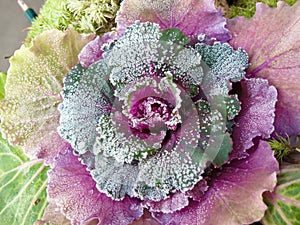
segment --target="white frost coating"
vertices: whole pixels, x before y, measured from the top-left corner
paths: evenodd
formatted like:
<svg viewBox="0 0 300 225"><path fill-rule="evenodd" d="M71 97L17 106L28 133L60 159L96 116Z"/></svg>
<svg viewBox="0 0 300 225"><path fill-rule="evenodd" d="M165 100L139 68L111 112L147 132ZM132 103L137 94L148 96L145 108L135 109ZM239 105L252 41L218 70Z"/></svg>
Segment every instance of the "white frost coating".
<svg viewBox="0 0 300 225"><path fill-rule="evenodd" d="M130 131L126 130L122 132L120 129L120 125L111 120L108 116L102 115L99 120L97 131L99 135L97 138L99 145L99 149L103 150L103 155L106 157L112 157L120 163L131 163L135 158L139 158L144 159L148 156L154 153L156 149L154 147L155 145L158 149L162 146L156 145L161 143L152 143L149 144L145 141L140 139L132 134ZM153 146L149 145L153 144Z"/></svg>
<svg viewBox="0 0 300 225"><path fill-rule="evenodd" d="M148 23L136 23L127 30L122 38L120 38L107 57L111 66L110 77L110 81L115 85L120 85L124 83L134 83L141 77L154 75L163 76L165 72L171 71L173 75L173 80L182 81L184 86L189 87L192 85L198 85L202 82L203 73L201 65L201 57L199 53L192 48L188 48L172 41L161 41L162 34L159 29L159 25Z"/></svg>
<svg viewBox="0 0 300 225"><path fill-rule="evenodd" d="M226 132L228 123L239 111L238 100L234 97L228 97L229 85L230 80L241 80L244 74L243 69L247 67L247 55L241 50L234 51L229 45L218 43L212 46L198 44L196 50L185 46L186 40L177 29L164 32L160 31L158 25L138 22L126 30L124 36L114 43L106 53L104 58L86 69L78 68L66 78L64 93L64 101L60 108L62 115L60 133L69 141L81 157L83 163L87 165L100 191L117 200L123 199L125 195L157 201L168 198L172 192L190 190L199 181L208 161L213 161L216 156L218 163L226 161L226 154L231 150L230 139ZM220 147L224 152L218 154Z"/></svg>
<svg viewBox="0 0 300 225"><path fill-rule="evenodd" d="M243 49L233 50L231 46L227 43L223 44L217 42L212 46L206 45L202 43L197 44L195 48L199 52L202 57L202 59L211 70L205 75L201 86L204 90L204 92L213 96L222 95L227 95L230 88L230 81L239 81L243 78L245 74L245 70L248 66L248 55Z"/></svg>
<svg viewBox="0 0 300 225"><path fill-rule="evenodd" d="M105 65L101 60L99 62L86 69L79 66L72 70L70 74L66 78L62 96L63 94L64 102L58 107L61 114L60 121L60 125L58 129L59 134L67 140L77 152L81 154L92 150L95 143L96 134L96 129L99 117L103 114L107 114L109 112L113 99L113 95L110 86L105 78Z"/></svg>

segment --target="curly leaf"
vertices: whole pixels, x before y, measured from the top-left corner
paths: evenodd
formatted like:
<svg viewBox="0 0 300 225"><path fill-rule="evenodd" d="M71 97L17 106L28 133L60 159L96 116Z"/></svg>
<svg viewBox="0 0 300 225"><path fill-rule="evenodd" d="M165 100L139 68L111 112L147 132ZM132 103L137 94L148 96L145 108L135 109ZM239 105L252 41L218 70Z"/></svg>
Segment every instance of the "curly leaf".
<svg viewBox="0 0 300 225"><path fill-rule="evenodd" d="M69 30L65 32L61 32L56 30L52 30L43 33L37 37L30 48L23 46L18 50L10 60L11 65L8 71L5 89L5 98L0 104L0 108L2 115L1 128L4 136L11 143L22 147L27 155L31 157L45 158L49 164L56 153L65 148L67 144L58 134L56 130L59 123L59 113L56 106L62 101L60 94L63 84L63 79L70 69L78 63L78 55L82 48L92 37L80 35L77 32Z"/></svg>
<svg viewBox="0 0 300 225"><path fill-rule="evenodd" d="M267 142L260 141L257 147L251 149L248 159L234 160L229 164L224 165L220 170L216 170L209 176L210 188L196 201L191 201L188 207L170 214L158 214L154 215L164 224L173 225L189 224L190 225L205 225L209 224L216 225L231 225L250 224L262 218L267 207L263 202L262 193L268 190L273 190L276 182L276 173L278 170L278 164L273 155L273 153Z"/></svg>
<svg viewBox="0 0 300 225"><path fill-rule="evenodd" d="M299 75L300 71L300 22L300 0L295 5L290 6L283 2L278 2L277 8L271 8L261 3L257 3L257 9L255 14L250 20L243 17L239 17L230 21L228 28L233 32L233 39L229 42L235 47L241 47L248 52L251 64L247 72L249 77L262 78L267 79L269 83L277 88L278 92L278 102L276 105L275 130L280 136L291 135L296 135L300 133L300 103L299 99L300 91L300 79Z"/></svg>
<svg viewBox="0 0 300 225"><path fill-rule="evenodd" d="M47 174L48 168L44 166L42 160L35 160L29 161L20 148L10 146L7 141L0 136L0 211L0 218L1 224L18 225L22 225L33 224L38 219L42 217L44 210L47 205L46 196Z"/></svg>
<svg viewBox="0 0 300 225"><path fill-rule="evenodd" d="M240 88L239 98L242 103L242 107L240 113L235 119L236 126L233 129L233 150L230 157L233 158L239 158L243 157L248 154L245 151L254 145L253 139L257 137L269 138L274 129L273 125L275 114L275 106L277 99L277 92L274 86L270 86L267 80L261 79L247 79L240 82Z"/></svg>
<svg viewBox="0 0 300 225"><path fill-rule="evenodd" d="M295 165L286 165L282 166L278 180L276 190L272 193L266 193L265 200L268 205L268 209L262 221L263 225L272 225L276 224L289 225L293 225L300 224L300 165L299 164Z"/></svg>
<svg viewBox="0 0 300 225"><path fill-rule="evenodd" d="M79 162L77 157L72 154L71 150L65 152L67 153L58 155L55 165L49 172L48 199L49 197L50 202L55 202L65 216L70 219L72 224L95 224L91 221L97 221L99 225L125 225L129 224L136 219L142 216L143 210L138 200L127 197L121 201L115 201L97 190L95 181L92 178L84 165Z"/></svg>
<svg viewBox="0 0 300 225"><path fill-rule="evenodd" d="M118 32L123 33L125 29L137 20L144 22L148 21L154 23L158 23L162 29L174 28L178 28L186 35L190 37L201 34L205 34L220 41L224 42L230 39L230 35L228 31L225 27L226 21L222 16L222 12L215 8L213 0L200 1L196 0L190 0L182 1L178 0L156 1L145 0L145 1L130 0L122 2L121 6L116 18Z"/></svg>

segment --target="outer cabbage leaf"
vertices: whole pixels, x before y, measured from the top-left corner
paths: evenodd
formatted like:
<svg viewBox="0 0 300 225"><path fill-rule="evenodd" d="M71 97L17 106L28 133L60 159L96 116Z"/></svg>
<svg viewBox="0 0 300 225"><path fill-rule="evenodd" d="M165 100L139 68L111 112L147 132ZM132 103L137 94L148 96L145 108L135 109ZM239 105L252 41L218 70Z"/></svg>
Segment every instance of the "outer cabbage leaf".
<svg viewBox="0 0 300 225"><path fill-rule="evenodd" d="M93 40L91 41L83 48L78 57L79 57L79 61L82 66L87 67L93 63L101 59L102 59L102 55L104 52L103 48L105 44L116 39L117 39L117 33L115 32L108 32L110 33L105 33L102 37L98 36Z"/></svg>
<svg viewBox="0 0 300 225"><path fill-rule="evenodd" d="M281 167L280 174L278 177L277 187L273 193L267 192L265 195L265 201L268 206L265 216L261 222L265 225L272 225L277 224L288 225L292 225L300 224L300 164L294 165L284 165Z"/></svg>
<svg viewBox="0 0 300 225"><path fill-rule="evenodd" d="M149 22L158 23L162 29L175 28L179 28L183 33L189 37L191 37L195 35L204 34L211 38L215 38L220 41L225 42L230 39L230 35L228 31L225 27L226 21L222 16L222 12L215 8L213 0L200 1L198 0L188 0L184 1L178 0L157 1L145 0L142 1L132 0L122 2L116 18L118 32L123 33L126 28L131 25L137 20L144 22Z"/></svg>
<svg viewBox="0 0 300 225"><path fill-rule="evenodd" d="M275 128L275 132L282 136L289 135L296 135L300 133L300 102L299 98L300 94L300 25L300 3L299 1L293 6L289 6L283 2L278 2L277 8L271 8L261 3L257 3L257 9L255 15L250 19L239 17L230 21L228 26L233 34L233 39L229 42L235 47L241 47L248 52L251 65L247 72L249 77L258 77L268 79L269 83L277 88L278 92L278 102L276 106Z"/></svg>
<svg viewBox="0 0 300 225"><path fill-rule="evenodd" d="M171 214L155 215L163 224L170 224L174 225L178 224L201 225L213 224L214 225L232 225L249 224L259 220L263 217L264 213L267 208L262 199L262 193L268 190L273 190L276 183L276 173L278 170L278 164L273 155L273 152L267 142L260 141L257 147L251 149L247 158L238 160L238 159L232 161L218 170L214 170L210 176L210 186L207 192L197 201L191 201L189 206L180 211Z"/></svg>
<svg viewBox="0 0 300 225"><path fill-rule="evenodd" d="M161 223L157 221L154 217L152 217L151 213L147 212L149 211L144 210L144 213L142 217L141 217L137 220L136 220L132 223L129 225L162 225Z"/></svg>
<svg viewBox="0 0 300 225"><path fill-rule="evenodd" d="M78 60L77 56L82 48L93 36L80 35L74 31L69 30L65 32L61 32L56 30L51 30L39 35L35 40L32 47L27 48L23 45L20 50L16 51L13 57L10 58L10 66L7 76L7 82L5 88L5 99L0 103L0 107L2 115L1 128L4 136L14 145L22 146L28 156L33 157L45 158L47 163L51 162L56 153L64 149L67 144L58 134L56 130L59 124L59 113L56 106L62 101L60 94L63 84L63 79L70 69L77 64Z"/></svg>
<svg viewBox="0 0 300 225"><path fill-rule="evenodd" d="M33 224L36 220L41 218L47 205L46 196L47 174L48 168L43 165L43 161L39 159L30 161L24 154L20 148L10 146L7 141L3 139L0 134L0 224L19 225Z"/></svg>
<svg viewBox="0 0 300 225"><path fill-rule="evenodd" d="M65 153L58 155L54 168L49 171L49 175L48 196L51 201L55 201L64 215L66 215L67 219L70 219L72 224L84 224L90 221L99 221L98 225L127 225L142 215L143 210L138 201L127 197L121 201L115 201L108 197L104 194L99 192L96 187L96 184L86 169L86 167L79 162L77 157L72 154L71 149Z"/></svg>
<svg viewBox="0 0 300 225"><path fill-rule="evenodd" d="M270 86L267 80L261 79L249 79L241 81L239 88L239 98L242 103L242 107L240 113L235 119L235 126L233 129L233 136L232 134L234 148L230 155L230 158L243 157L248 154L245 151L254 145L253 140L255 137L269 138L274 129L273 125L275 114L275 104L277 100L277 92L274 86Z"/></svg>
<svg viewBox="0 0 300 225"><path fill-rule="evenodd" d="M51 200L47 206L44 212L43 216L41 220L37 220L34 225L43 225L47 224L54 225L71 225L71 222L61 213L60 209L53 200L52 202Z"/></svg>

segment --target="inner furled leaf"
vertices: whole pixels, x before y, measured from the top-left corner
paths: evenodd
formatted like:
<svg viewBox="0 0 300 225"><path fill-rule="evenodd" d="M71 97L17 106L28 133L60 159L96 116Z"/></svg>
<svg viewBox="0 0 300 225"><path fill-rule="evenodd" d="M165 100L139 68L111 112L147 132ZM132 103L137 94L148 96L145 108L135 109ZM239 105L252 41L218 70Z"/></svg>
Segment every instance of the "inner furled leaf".
<svg viewBox="0 0 300 225"><path fill-rule="evenodd" d="M108 117L104 115L102 115L99 120L99 122L97 130L99 134L97 138L99 143L98 148L99 146L99 151L103 151L104 157L113 157L120 163L131 163L135 159L141 159L145 158L150 155L151 156L156 151L155 146L151 146L147 144L144 140L139 140L139 138L133 135L130 131L126 130L120 128L121 124L117 124ZM158 146L160 149L160 142Z"/></svg>
<svg viewBox="0 0 300 225"><path fill-rule="evenodd" d="M278 177L277 185L275 191L271 193L269 192L265 194L265 201L268 206L268 208L262 221L263 225L284 224L299 224L300 218L300 165L298 164L293 165L289 164L281 166L280 173Z"/></svg>
<svg viewBox="0 0 300 225"><path fill-rule="evenodd" d="M239 81L243 78L245 74L245 70L248 66L248 56L246 52L242 49L234 50L228 43L222 44L217 42L212 46L210 46L202 43L196 44L196 49L201 55L203 60L209 68L207 72L204 76L203 81L201 86L204 92L210 95L226 95L230 89L230 81Z"/></svg>
<svg viewBox="0 0 300 225"><path fill-rule="evenodd" d="M29 161L20 148L10 146L7 141L0 136L0 196L1 194L0 203L0 216L2 224L19 225L33 224L37 220L42 218L45 209L47 205L46 197L47 173L48 168L44 166L42 160L35 160Z"/></svg>
<svg viewBox="0 0 300 225"><path fill-rule="evenodd" d="M187 38L177 29L172 29L160 32L158 24L144 23L136 23L127 29L123 37L118 40L112 50L107 56L110 66L110 81L115 85L120 85L126 83L131 83L144 76L151 76L155 75L159 76L163 76L165 72L170 71L173 75L174 79L182 82L184 86L188 87L192 85L198 85L201 83L203 74L201 64L201 57L194 49L186 47Z"/></svg>
<svg viewBox="0 0 300 225"><path fill-rule="evenodd" d="M106 116L102 116L99 121L99 125L97 129L99 133L99 152L103 152L103 156L98 155L95 164L92 168L92 174L101 190L116 199L124 198L126 193L135 197L150 199L156 201L167 198L171 192L190 190L201 178L200 174L203 172L207 160L197 148L198 142L199 121L197 111L193 104L189 95L182 90L173 82L171 73L166 73L165 77L159 78L153 78L145 77L145 79L140 78L135 86L130 85L124 85L124 89L115 94L118 99L124 102L121 109L116 108L119 103L114 103L110 118ZM137 135L137 131L132 131L132 124L140 122L146 129L149 125L149 132L143 129ZM164 105L164 100L172 108L160 115L158 110L160 104ZM154 110L155 114L150 113L149 108L142 106L146 101L153 102ZM125 174L132 183L125 185L119 174ZM148 123L153 115L155 115L153 123L160 121L159 126L155 126L151 129L152 123ZM165 115L170 115L170 120L161 120ZM135 173L132 172L127 174L127 170L135 170ZM110 174L116 171L119 171L118 175ZM110 170L108 166L114 167ZM82 159L85 163L87 159ZM164 121L165 125L161 126ZM148 111L147 113L142 110Z"/></svg>
<svg viewBox="0 0 300 225"><path fill-rule="evenodd" d="M77 56L82 48L93 36L82 35L70 30L63 32L52 30L39 35L34 42L32 47L28 48L24 46L15 52L14 56L10 58L10 67L8 71L5 89L5 98L0 104L1 113L2 113L1 127L3 134L12 144L22 146L26 154L31 157L41 157L46 159L47 163L51 163L57 152L65 148L67 144L64 140L60 138L56 130L59 120L59 113L57 109L58 104L62 101L60 94L63 84L63 79L70 69L77 64L78 60Z"/></svg>
<svg viewBox="0 0 300 225"><path fill-rule="evenodd" d="M58 107L61 114L60 121L60 125L58 129L60 135L68 141L69 141L73 148L81 154L83 154L87 151L92 151L96 141L97 132L96 131L98 121L101 115L107 115L110 111L113 100L113 94L111 85L108 81L106 64L102 61L99 61L88 68L84 68L78 64L67 76L64 82L63 97L63 103Z"/></svg>

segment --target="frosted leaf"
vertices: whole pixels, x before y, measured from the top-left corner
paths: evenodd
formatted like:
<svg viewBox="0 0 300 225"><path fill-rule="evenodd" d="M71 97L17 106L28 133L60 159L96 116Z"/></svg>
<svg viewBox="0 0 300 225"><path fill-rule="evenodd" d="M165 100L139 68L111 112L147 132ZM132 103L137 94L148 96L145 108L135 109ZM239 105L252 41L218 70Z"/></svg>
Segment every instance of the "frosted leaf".
<svg viewBox="0 0 300 225"><path fill-rule="evenodd" d="M59 130L63 137L71 143L83 164L87 166L100 191L116 200L123 200L126 195L144 200L156 201L167 200L173 193L190 191L202 179L201 175L211 161L216 167L227 161L228 155L232 148L231 138L229 134L233 119L239 110L239 103L235 96L228 96L229 86L221 87L225 81L229 83L231 79L240 79L242 62L234 62L241 55L226 45L204 46L204 52L186 45L189 41L179 29L160 30L157 24L137 22L126 30L124 36L105 48L103 58L85 69L79 66L70 73L65 81L64 101L60 108L62 115ZM203 90L201 85L215 75L223 79L215 79L222 90L218 93L215 88L208 85ZM214 64L227 66L228 61L234 65L221 74L214 68ZM240 71L238 78L231 74L230 71ZM215 74L210 72L211 68L219 73Z"/></svg>
<svg viewBox="0 0 300 225"><path fill-rule="evenodd" d="M246 79L240 82L240 90L239 97L242 104L242 108L240 113L235 119L236 126L233 129L233 135L234 147L231 153L231 158L239 158L247 156L246 150L253 146L255 143L254 139L257 137L260 137L265 139L270 138L270 134L274 131L274 124L273 126L276 111L275 107L277 103L277 91L275 87L270 85L268 81L264 79L256 78L258 79Z"/></svg>
<svg viewBox="0 0 300 225"><path fill-rule="evenodd" d="M127 197L121 201L114 201L103 193L99 192L94 181L84 165L79 162L77 157L73 155L71 149L64 154L59 154L57 158L54 166L49 172L49 184L47 189L48 197L50 198L50 202L55 202L60 209L61 212L70 220L72 224L88 224L89 221L94 220L101 221L102 224L117 225L127 225L136 219L142 216L143 210L138 200Z"/></svg>
<svg viewBox="0 0 300 225"><path fill-rule="evenodd" d="M189 198L185 193L181 192L179 192L172 194L170 197L164 200L162 200L158 202L151 201L149 200L145 200L142 202L142 206L149 209L149 211L154 212L170 213L184 208L184 207L188 206L189 202Z"/></svg>
<svg viewBox="0 0 300 225"><path fill-rule="evenodd" d="M106 157L100 154L95 157L95 169L91 169L91 174L93 178L97 184L97 188L107 195L111 197L115 200L123 200L126 194L132 197L138 197L134 190L137 181L138 171L138 166L133 164L129 164L121 163L117 161L113 158Z"/></svg>
<svg viewBox="0 0 300 225"><path fill-rule="evenodd" d="M59 124L59 113L57 109L58 104L62 101L60 93L63 85L63 79L66 75L78 62L77 56L84 45L92 39L94 35L81 35L74 31L70 30L63 32L56 30L51 30L45 32L37 37L30 48L23 46L15 52L14 56L10 58L10 67L8 71L5 89L5 98L1 103L1 132L11 143L22 147L28 156L35 157L44 158L47 163L51 163L58 152L64 150L69 144L58 135L56 129Z"/></svg>
<svg viewBox="0 0 300 225"><path fill-rule="evenodd" d="M207 163L203 157L203 162L198 165L192 162L191 156L187 153L174 150L174 151L170 153L165 151L159 156L154 157L146 161L141 163L139 177L138 190L137 190L140 196L147 196L148 199L156 201L167 198L170 191L174 192L176 190L186 191L192 189L193 185L198 182L201 178L201 174L203 171L204 164Z"/></svg>
<svg viewBox="0 0 300 225"><path fill-rule="evenodd" d="M110 32L106 33L102 36L97 36L95 39L91 41L85 46L84 47L78 56L79 60L79 62L82 66L87 67L94 63L95 62L103 58L102 54L104 53L103 47L104 47L106 43L115 40L113 39L117 39L117 35L116 32Z"/></svg>
<svg viewBox="0 0 300 225"><path fill-rule="evenodd" d="M92 150L95 144L96 132L98 121L101 115L105 115L109 113L113 99L113 94L111 89L111 85L107 82L107 70L104 61L99 61L88 68L84 68L79 65L71 71L65 79L63 93L63 103L58 107L61 114L60 121L60 125L58 128L60 135L70 142L73 148L81 154Z"/></svg>
<svg viewBox="0 0 300 225"><path fill-rule="evenodd" d="M189 224L190 225L205 225L209 224L214 225L230 225L251 224L258 221L262 218L267 207L263 201L262 194L266 191L272 191L276 184L276 172L278 172L278 164L268 143L263 141L259 141L258 145L251 149L247 158L239 160L234 160L229 163L222 166L222 168L213 170L208 176L209 182L209 189L196 201L190 201L189 206L179 211L169 214L163 214L159 213L155 215L162 224L175 225Z"/></svg>
<svg viewBox="0 0 300 225"><path fill-rule="evenodd" d="M178 87L172 80L172 73L167 73L165 77L154 79L147 78L138 80L137 85L132 87L125 85L123 90L115 94L119 100L126 102L122 107L118 109L120 102L115 101L110 116L101 115L97 130L99 134L97 138L99 143L98 147L101 154L95 155L96 160L91 172L101 191L106 193L114 199L120 199L124 198L125 194L142 199L150 199L156 201L167 198L171 192L179 190L183 191L190 190L200 179L207 160L200 152L197 153L199 122L197 110L193 105L194 104L188 94L178 88ZM163 136L157 135L142 137L134 135L130 130L133 125L129 126L127 121L130 120L134 122L134 116L136 112L132 111L137 103L142 104L145 98L148 102L155 105L155 110L159 109L158 104L164 105L164 101L168 101L173 106L170 110L163 113L163 117L169 114L174 120L165 120L166 128L162 130ZM153 115L146 112L146 118L141 117L142 124L146 125L146 121ZM123 177L127 177L131 185L125 185L125 181ZM158 120L160 115L155 114ZM85 164L88 160L83 158ZM175 126L180 123L180 128ZM141 104L137 110L141 110ZM115 171L118 171L116 176ZM127 170L131 171L129 174Z"/></svg>
<svg viewBox="0 0 300 225"><path fill-rule="evenodd" d="M242 49L234 50L228 43L222 44L217 42L212 46L201 43L196 44L195 48L201 55L203 60L209 68L209 72L205 75L201 86L205 93L209 93L211 95L226 95L230 89L230 81L239 81L243 78L245 74L244 70L248 67L248 56L246 52Z"/></svg>
<svg viewBox="0 0 300 225"><path fill-rule="evenodd" d="M116 19L118 32L123 33L126 28L131 25L137 20L144 22L150 22L159 24L162 29L175 28L180 29L183 33L189 37L203 33L222 42L227 42L230 38L230 32L225 28L226 20L222 15L222 11L215 8L214 1L210 0L201 1L197 0L155 0L157 1L147 0L140 1L132 0L122 2L119 12L118 10Z"/></svg>
<svg viewBox="0 0 300 225"><path fill-rule="evenodd" d="M251 64L247 72L247 78L260 78L268 80L270 84L277 88L278 94L278 101L276 104L276 115L274 123L275 128L274 132L282 136L291 136L300 134L300 103L299 99L300 93L300 81L299 77L300 71L300 13L300 1L277 1L277 7L270 7L266 4L261 3L257 3L255 15L250 19L243 17L238 17L228 21L228 27L233 35L233 37L230 41L231 45L236 48L241 47L249 53L249 57ZM286 2L295 2L294 6L289 6Z"/></svg>
<svg viewBox="0 0 300 225"><path fill-rule="evenodd" d="M156 150L155 146L148 145L144 140L141 140L132 134L126 129L122 131L120 127L122 125L116 123L106 116L102 115L99 120L99 122L97 130L99 134L97 138L98 143L99 143L98 147L101 152L102 150L105 157L113 157L120 163L126 162L127 163L131 163L134 159L145 158L152 155ZM157 148L161 148L160 142L158 142ZM161 139L166 135L163 135Z"/></svg>
<svg viewBox="0 0 300 225"><path fill-rule="evenodd" d="M155 24L146 23L142 24L137 22L136 24L128 28L125 33L115 44L114 48L107 57L111 68L110 73L110 80L114 85L118 83L130 82L135 80L143 75L151 75L150 65L158 59L158 51L157 47L161 34L159 31L159 26Z"/></svg>
<svg viewBox="0 0 300 225"><path fill-rule="evenodd" d="M185 47L186 42L183 34L178 29L170 29L168 32L160 31L158 25L149 23L137 23L127 29L123 37L118 40L113 48L107 56L107 58L111 67L110 74L110 81L115 85L126 83L136 82L140 77L157 75L162 76L169 71L173 74L173 79L182 82L184 86L188 87L191 85L198 85L202 82L203 73L201 63L201 56L194 49Z"/></svg>
<svg viewBox="0 0 300 225"><path fill-rule="evenodd" d="M214 98L210 100L210 102L203 100L199 100L196 104L198 110L200 121L200 127L199 132L200 136L199 143L199 147L214 164L218 165L222 165L229 157L229 153L232 149L232 144L231 139L228 132L232 125L232 117L238 113L240 109L238 103L236 96L214 96Z"/></svg>

